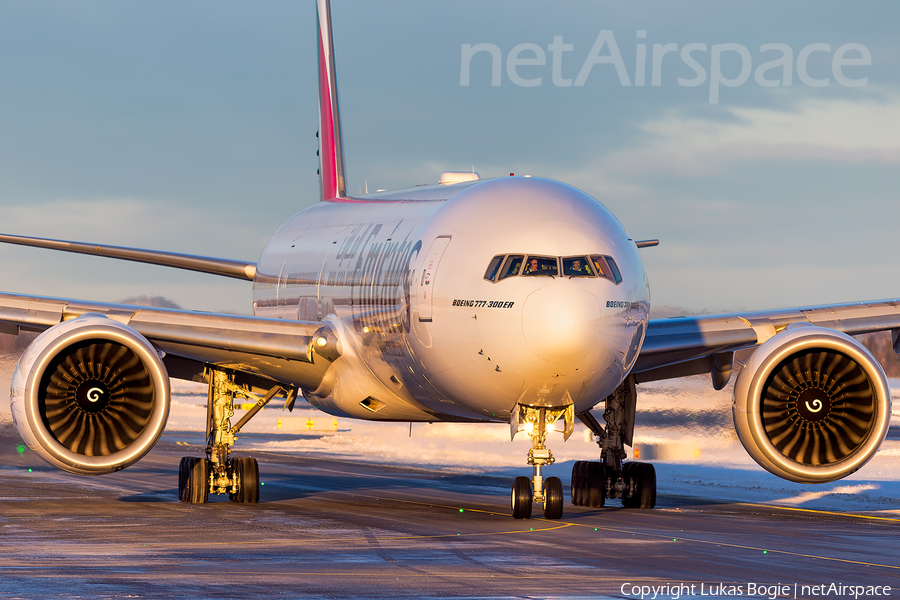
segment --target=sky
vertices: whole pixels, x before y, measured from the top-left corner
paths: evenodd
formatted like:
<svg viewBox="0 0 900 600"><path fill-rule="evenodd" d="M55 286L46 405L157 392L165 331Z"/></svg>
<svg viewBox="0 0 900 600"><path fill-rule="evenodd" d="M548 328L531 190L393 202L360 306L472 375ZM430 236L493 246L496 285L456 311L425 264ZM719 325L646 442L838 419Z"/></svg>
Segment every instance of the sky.
<svg viewBox="0 0 900 600"><path fill-rule="evenodd" d="M615 213L635 239L660 238L660 246L642 250L653 303L697 312L768 308L900 297L900 261L894 248L900 207L900 42L894 33L900 10L896 2L661 2L447 2L334 0L333 19L348 190L389 189L437 181L442 171L475 169L484 177L525 174L563 180L591 194ZM315 3L311 0L251 2L207 1L11 1L0 3L0 232L257 261L269 237L287 218L318 201ZM0 291L110 301L137 296L166 296L186 308L247 313L252 299L249 283L157 267L15 247L0 247Z"/></svg>

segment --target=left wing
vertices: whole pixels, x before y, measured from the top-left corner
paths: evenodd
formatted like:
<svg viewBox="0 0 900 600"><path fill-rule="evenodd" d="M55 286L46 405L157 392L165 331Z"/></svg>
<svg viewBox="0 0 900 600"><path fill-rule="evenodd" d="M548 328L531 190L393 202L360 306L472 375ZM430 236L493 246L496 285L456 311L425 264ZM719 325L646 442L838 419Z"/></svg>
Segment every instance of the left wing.
<svg viewBox="0 0 900 600"><path fill-rule="evenodd" d="M748 311L729 314L655 319L650 321L640 354L633 372L639 382L679 377L716 371L717 365L721 373L727 361L730 374L731 355L734 351L749 349L764 343L793 324L804 323L834 330L850 335L856 335L891 330L895 351L900 350L898 339L900 332L900 298L875 302L867 302L762 311Z"/></svg>
<svg viewBox="0 0 900 600"><path fill-rule="evenodd" d="M900 347L900 300L655 320L649 322L645 341L629 384L709 372L714 388L723 389L731 377L734 361L742 366L734 385L732 411L737 436L752 458L771 473L798 483L819 483L833 481L853 473L874 456L889 430L892 412L890 391L883 368L869 350L849 336L891 330L895 353Z"/></svg>

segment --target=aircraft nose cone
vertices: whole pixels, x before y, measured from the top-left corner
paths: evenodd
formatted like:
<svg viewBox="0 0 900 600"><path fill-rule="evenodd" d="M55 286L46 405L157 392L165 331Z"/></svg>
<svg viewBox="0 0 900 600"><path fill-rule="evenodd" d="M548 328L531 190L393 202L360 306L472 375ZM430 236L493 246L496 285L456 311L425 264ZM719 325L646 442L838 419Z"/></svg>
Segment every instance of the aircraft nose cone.
<svg viewBox="0 0 900 600"><path fill-rule="evenodd" d="M539 357L553 363L559 363L581 359L594 349L599 338L601 317L599 304L595 296L585 290L559 282L564 285L549 285L534 292L526 298L523 310L523 331L526 344Z"/></svg>

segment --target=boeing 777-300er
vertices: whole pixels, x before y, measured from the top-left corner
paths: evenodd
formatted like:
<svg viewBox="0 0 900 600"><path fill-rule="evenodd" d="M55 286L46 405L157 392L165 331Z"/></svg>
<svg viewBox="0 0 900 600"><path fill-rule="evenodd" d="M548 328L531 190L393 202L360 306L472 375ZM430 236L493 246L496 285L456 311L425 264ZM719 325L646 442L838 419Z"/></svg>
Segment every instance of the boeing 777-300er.
<svg viewBox="0 0 900 600"><path fill-rule="evenodd" d="M482 180L474 173L447 173L437 185L355 196L346 193L329 2L318 0L321 202L290 218L270 239L257 263L101 245L3 235L0 241L155 264L248 280L253 286L253 317L8 294L0 294L0 332L42 331L20 358L12 380L11 411L24 442L51 465L77 474L98 475L127 468L148 453L165 429L170 403L169 377L209 382L206 455L181 459L178 496L186 503L203 503L210 494L228 494L236 502L259 501L258 462L230 456L237 432L265 405L278 396L291 409L298 395L329 415L378 421L441 422L509 422L511 435L529 435L531 476L514 478L510 509L515 518L528 518L539 503L546 518L559 519L564 511L561 479L542 476L542 468L555 462L548 444L555 430L568 439L578 418L596 435L600 459L574 463L570 498L574 505L598 507L616 498L626 507L653 508L656 500L656 476L651 463L623 462L633 438L637 383L708 373L715 389L725 388L737 359L742 366L734 386L733 416L737 434L749 454L769 472L794 482L829 482L854 473L875 454L890 427L891 399L884 371L870 352L850 335L892 330L895 349L900 349L900 300L655 320L649 319L650 295L639 249L657 241L635 241L603 204L562 182L535 177L506 177ZM256 405L233 424L236 397L251 398ZM602 422L590 410L602 405ZM554 215L537 222L533 214Z"/></svg>

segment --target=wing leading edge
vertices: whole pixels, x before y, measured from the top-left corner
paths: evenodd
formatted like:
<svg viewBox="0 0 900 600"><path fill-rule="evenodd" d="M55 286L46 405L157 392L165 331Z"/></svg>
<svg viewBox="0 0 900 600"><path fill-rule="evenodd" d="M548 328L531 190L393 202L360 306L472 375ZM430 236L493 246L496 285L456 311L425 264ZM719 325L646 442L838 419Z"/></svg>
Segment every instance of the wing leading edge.
<svg viewBox="0 0 900 600"><path fill-rule="evenodd" d="M0 294L0 332L16 334L20 330L41 331L89 313L98 313L134 329L166 354L166 363L177 368L171 375L181 378L193 378L183 375L190 362L200 371L206 363L309 389L317 388L331 362L317 357L311 349L314 336L327 324L169 309L150 308L138 306L8 294Z"/></svg>
<svg viewBox="0 0 900 600"><path fill-rule="evenodd" d="M92 244L44 238L0 234L0 242L111 258L164 266L245 280L253 281L256 271L256 263L160 251L96 244Z"/></svg>
<svg viewBox="0 0 900 600"><path fill-rule="evenodd" d="M752 348L763 343L792 324L805 323L836 330L849 335L857 335L887 330L893 333L894 349L898 350L898 334L900 330L900 298L875 302L866 302L761 311L751 311L728 314L669 318L651 320L634 372L639 381L673 378L710 372L713 358L717 355Z"/></svg>

